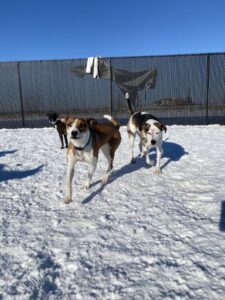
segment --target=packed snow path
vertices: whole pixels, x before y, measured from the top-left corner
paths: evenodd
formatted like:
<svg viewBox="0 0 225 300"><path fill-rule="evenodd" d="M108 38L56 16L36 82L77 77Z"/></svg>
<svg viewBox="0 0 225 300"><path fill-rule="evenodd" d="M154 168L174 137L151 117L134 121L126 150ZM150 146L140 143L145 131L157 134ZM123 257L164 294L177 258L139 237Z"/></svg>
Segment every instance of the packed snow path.
<svg viewBox="0 0 225 300"><path fill-rule="evenodd" d="M211 299L222 300L225 296L225 126L168 126L168 132L164 135L162 167L162 175L153 174L153 167L149 168L143 158L138 157L135 165L129 164L129 145L125 126L121 128L122 142L116 154L113 173L108 184L102 189L100 180L106 169L106 159L100 154L98 166L93 178L93 183L90 189L86 191L82 187L87 175L87 165L83 163L76 164L73 185L73 201L69 206L63 203L66 168L66 150L61 150L58 136L55 128L0 130L0 271L0 299L141 299ZM136 142L135 151L138 156L138 146ZM154 150L151 154L155 158Z"/></svg>

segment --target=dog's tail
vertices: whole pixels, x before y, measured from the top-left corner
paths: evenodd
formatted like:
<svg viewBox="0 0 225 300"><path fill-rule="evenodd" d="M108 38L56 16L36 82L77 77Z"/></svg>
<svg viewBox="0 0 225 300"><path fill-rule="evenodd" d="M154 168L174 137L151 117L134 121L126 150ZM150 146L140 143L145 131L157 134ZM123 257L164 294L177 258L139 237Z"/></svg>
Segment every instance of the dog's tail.
<svg viewBox="0 0 225 300"><path fill-rule="evenodd" d="M131 103L129 95L128 97L126 97L128 108L128 110L130 114L130 116L134 114L134 113Z"/></svg>
<svg viewBox="0 0 225 300"><path fill-rule="evenodd" d="M118 121L110 115L104 115L103 117L108 120L116 127L119 129L120 127L120 125Z"/></svg>

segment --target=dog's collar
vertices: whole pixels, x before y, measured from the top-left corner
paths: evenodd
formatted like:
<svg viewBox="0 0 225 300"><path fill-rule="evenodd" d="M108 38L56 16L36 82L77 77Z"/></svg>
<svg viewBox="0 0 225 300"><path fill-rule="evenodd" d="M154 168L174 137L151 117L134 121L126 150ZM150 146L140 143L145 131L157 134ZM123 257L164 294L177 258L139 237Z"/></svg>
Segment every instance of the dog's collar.
<svg viewBox="0 0 225 300"><path fill-rule="evenodd" d="M92 135L90 131L90 133L89 138L86 144L82 147L78 147L74 145L74 148L79 151L83 151L89 144L91 140Z"/></svg>

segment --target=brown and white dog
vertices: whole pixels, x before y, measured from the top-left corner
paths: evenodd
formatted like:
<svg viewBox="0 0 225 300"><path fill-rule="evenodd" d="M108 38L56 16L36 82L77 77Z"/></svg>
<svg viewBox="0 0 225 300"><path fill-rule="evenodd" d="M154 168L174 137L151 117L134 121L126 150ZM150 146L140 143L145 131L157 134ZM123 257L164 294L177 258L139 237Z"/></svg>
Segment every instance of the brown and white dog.
<svg viewBox="0 0 225 300"><path fill-rule="evenodd" d="M161 173L160 162L163 153L162 144L163 134L163 130L166 132L167 129L165 125L160 122L157 118L150 114L146 112L136 112L131 115L128 122L127 126L127 130L130 144L131 148L131 163L135 163L133 148L136 135L138 134L140 138L139 147L141 156L145 156L147 164L152 165L154 164L150 159L149 150L154 147L156 148L156 166L154 172L157 174Z"/></svg>
<svg viewBox="0 0 225 300"><path fill-rule="evenodd" d="M99 150L101 149L108 162L108 168L106 173L102 179L102 185L106 184L111 173L113 168L113 161L116 149L117 149L121 141L121 136L119 130L120 125L114 118L108 115L103 116L107 119L112 123L102 124L93 123L91 126L87 119L81 118L73 118L69 117L60 120L65 123L67 130L67 134L70 141L68 146L67 153L67 164L66 187L64 203L69 204L72 200L72 180L74 172L74 166L77 161L83 161L88 163L91 165L89 171L87 180L84 184L84 188L89 188L91 181L93 175L98 161Z"/></svg>

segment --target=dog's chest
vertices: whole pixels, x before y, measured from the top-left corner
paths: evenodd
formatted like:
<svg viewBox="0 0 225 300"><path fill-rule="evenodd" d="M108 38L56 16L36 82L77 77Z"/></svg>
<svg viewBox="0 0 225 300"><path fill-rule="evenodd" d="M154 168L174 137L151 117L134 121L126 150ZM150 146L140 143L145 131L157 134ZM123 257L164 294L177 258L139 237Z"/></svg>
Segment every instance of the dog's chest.
<svg viewBox="0 0 225 300"><path fill-rule="evenodd" d="M93 157L93 150L87 151L78 150L74 150L74 155L75 153L76 160L85 162L90 163L92 163Z"/></svg>

